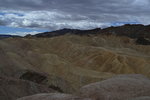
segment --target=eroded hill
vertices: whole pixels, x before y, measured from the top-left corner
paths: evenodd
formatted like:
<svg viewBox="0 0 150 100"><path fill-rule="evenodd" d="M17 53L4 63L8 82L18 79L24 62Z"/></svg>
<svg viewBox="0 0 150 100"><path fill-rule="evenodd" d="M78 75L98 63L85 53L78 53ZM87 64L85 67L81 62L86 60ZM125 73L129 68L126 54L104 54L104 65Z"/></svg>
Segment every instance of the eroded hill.
<svg viewBox="0 0 150 100"><path fill-rule="evenodd" d="M0 75L4 75L10 77L20 78L22 79L24 75L27 75L25 79L31 76L30 81L36 82L37 77L32 77L35 76L31 72L28 77L27 73L34 71L46 77L41 83L49 86L49 87L57 89L62 92L73 92L77 90L84 85L95 82L107 79L118 74L130 74L134 73L146 75L146 76L150 77L150 46L136 45L135 40L127 37L121 37L110 35L107 36L103 35L92 35L88 36L70 35L63 35L63 36L48 38L38 38L34 37L28 38L9 38L0 40ZM39 78L43 78L40 75Z"/></svg>

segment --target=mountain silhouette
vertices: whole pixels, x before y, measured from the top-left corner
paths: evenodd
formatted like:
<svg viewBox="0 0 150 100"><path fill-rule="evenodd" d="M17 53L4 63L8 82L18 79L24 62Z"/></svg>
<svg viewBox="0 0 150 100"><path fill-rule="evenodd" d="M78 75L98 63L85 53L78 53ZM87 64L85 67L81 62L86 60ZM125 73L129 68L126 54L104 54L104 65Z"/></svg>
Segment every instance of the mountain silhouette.
<svg viewBox="0 0 150 100"><path fill-rule="evenodd" d="M59 36L67 34L72 34L84 36L83 35L110 35L122 36L126 36L131 38L136 39L136 43L138 44L145 45L150 45L150 25L145 26L141 24L128 24L121 26L117 26L115 27L113 26L106 28L103 29L99 28L88 30L71 29L63 28L65 29L63 29L50 32L38 33L40 34L32 35L27 35L26 37L32 36L35 37L52 37Z"/></svg>

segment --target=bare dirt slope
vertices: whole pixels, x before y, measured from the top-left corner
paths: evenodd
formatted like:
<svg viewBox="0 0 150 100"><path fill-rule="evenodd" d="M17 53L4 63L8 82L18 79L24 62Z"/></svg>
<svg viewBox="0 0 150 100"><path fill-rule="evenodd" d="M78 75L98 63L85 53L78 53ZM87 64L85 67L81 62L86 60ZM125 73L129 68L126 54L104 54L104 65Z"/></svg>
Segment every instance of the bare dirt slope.
<svg viewBox="0 0 150 100"><path fill-rule="evenodd" d="M5 77L0 76L0 100L16 100L18 98L25 97L23 96L33 95L39 93L48 93L57 92L43 85L41 85L28 81L11 78Z"/></svg>
<svg viewBox="0 0 150 100"><path fill-rule="evenodd" d="M97 35L89 36L65 35L51 38L12 38L4 39L0 40L0 74L17 78L20 78L26 70L30 70L44 73L48 74L48 80L46 84L50 85L54 85L59 88L64 92L70 92L75 91L82 86L90 83L95 82L102 80L107 79L118 74L125 74L136 73L145 75L150 77L150 46L135 45L134 40L126 37L106 36Z"/></svg>

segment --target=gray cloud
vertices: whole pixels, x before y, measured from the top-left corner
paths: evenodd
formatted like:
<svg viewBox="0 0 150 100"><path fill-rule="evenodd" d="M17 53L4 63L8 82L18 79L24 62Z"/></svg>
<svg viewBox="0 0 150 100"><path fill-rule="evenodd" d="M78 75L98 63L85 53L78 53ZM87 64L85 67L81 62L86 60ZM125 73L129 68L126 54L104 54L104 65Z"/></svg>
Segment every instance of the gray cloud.
<svg viewBox="0 0 150 100"><path fill-rule="evenodd" d="M135 22L145 24L150 24L150 12L149 14L150 6L150 0L0 0L0 12L6 13L2 15L0 15L0 24L14 27L18 27L37 28L44 28L52 30L63 28L75 28L86 29L98 27L109 26L116 22Z"/></svg>

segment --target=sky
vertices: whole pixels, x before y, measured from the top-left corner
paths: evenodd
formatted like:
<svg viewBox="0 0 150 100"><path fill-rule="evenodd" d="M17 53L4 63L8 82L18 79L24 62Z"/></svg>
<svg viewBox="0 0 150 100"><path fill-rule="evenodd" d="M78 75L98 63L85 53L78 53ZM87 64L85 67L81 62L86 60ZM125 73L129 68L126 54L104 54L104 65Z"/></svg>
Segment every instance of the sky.
<svg viewBox="0 0 150 100"><path fill-rule="evenodd" d="M146 25L150 24L150 0L0 0L0 34L13 34L17 35L34 34L47 31L51 31L65 28L80 29L88 29L99 28L99 27L103 28L111 26L116 26L126 24L142 24Z"/></svg>

